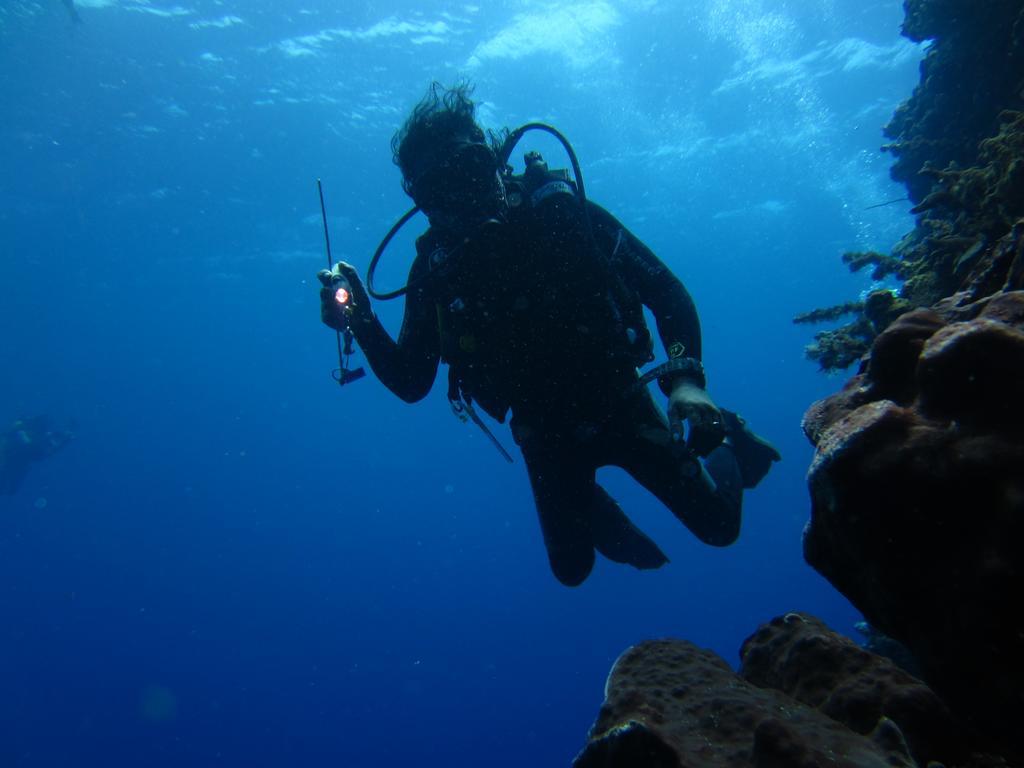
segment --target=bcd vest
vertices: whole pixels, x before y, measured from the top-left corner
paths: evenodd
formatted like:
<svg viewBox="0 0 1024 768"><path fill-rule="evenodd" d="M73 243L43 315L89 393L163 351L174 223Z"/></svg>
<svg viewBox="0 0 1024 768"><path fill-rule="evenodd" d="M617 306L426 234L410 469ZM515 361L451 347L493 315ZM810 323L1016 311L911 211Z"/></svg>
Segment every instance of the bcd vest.
<svg viewBox="0 0 1024 768"><path fill-rule="evenodd" d="M506 176L504 181L509 209L508 221L486 225L471 239L462 243L446 243L431 229L416 242L431 271L429 295L436 305L443 361L450 365L449 398L474 400L491 416L502 422L510 406L543 399L542 389L559 390L576 385L575 377L592 372L601 381L615 379L606 373L611 370L623 376L653 359L651 335L646 324L639 296L616 273L617 246L598 248L567 173L533 165L521 176Z"/></svg>

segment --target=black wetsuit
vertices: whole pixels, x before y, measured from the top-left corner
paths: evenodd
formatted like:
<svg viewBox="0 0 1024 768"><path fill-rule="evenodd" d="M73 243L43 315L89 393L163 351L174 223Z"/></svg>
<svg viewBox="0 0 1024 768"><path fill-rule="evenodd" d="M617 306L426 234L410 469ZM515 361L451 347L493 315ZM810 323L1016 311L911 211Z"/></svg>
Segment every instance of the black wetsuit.
<svg viewBox="0 0 1024 768"><path fill-rule="evenodd" d="M685 451L671 441L666 417L645 388L637 386L637 366L650 360L650 336L643 321L641 304L652 311L665 349L681 344L687 357L701 358L700 326L694 303L682 283L650 250L602 207L588 203L596 255L575 197L563 195L536 205L513 206L508 221L487 226L466 243L450 242L432 228L419 238L401 330L396 344L375 318L353 328L374 372L389 389L409 403L421 399L431 388L440 359L452 365L452 386L500 421L512 410L512 431L525 459L553 572L564 584L580 584L592 569L595 548L610 559L644 568L656 568L668 560L655 544L631 523L613 499L594 481L599 466L619 465L656 496L703 541L722 546L734 541L739 531L741 490L735 459L725 445L713 451L706 464L713 483Z"/></svg>

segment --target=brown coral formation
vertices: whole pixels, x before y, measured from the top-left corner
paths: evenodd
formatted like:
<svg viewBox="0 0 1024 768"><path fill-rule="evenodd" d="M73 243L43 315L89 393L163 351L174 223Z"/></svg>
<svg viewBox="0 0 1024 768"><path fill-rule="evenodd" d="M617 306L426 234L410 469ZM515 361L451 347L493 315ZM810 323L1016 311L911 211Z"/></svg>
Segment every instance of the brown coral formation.
<svg viewBox="0 0 1024 768"><path fill-rule="evenodd" d="M869 652L849 639L833 632L819 620L806 614L791 613L763 625L741 647L741 677L758 686L781 691L863 735L871 734L882 719L887 718L897 725L905 738L912 756L921 766L936 760L945 764L961 764L969 756L959 726L945 705L931 689L887 659Z"/></svg>
<svg viewBox="0 0 1024 768"><path fill-rule="evenodd" d="M907 313L878 337L862 370L841 392L814 405L805 416L804 430L818 449L809 476L813 511L804 538L805 558L862 611L873 626L907 645L920 663L927 681L972 728L976 739L987 740L1011 756L1023 754L1016 731L1024 714L1024 616L1018 607L1024 583L1021 547L1024 528L1024 291L1009 291L973 301L968 291L928 309ZM1020 242L1007 251L1020 254Z"/></svg>
<svg viewBox="0 0 1024 768"><path fill-rule="evenodd" d="M742 679L718 656L679 639L644 642L627 650L616 662L606 685L606 698L591 732L588 744L574 761L574 768L660 768L703 767L809 768L826 765L838 768L915 766L898 725L881 716L867 735L857 733L835 719L781 691L755 685Z"/></svg>

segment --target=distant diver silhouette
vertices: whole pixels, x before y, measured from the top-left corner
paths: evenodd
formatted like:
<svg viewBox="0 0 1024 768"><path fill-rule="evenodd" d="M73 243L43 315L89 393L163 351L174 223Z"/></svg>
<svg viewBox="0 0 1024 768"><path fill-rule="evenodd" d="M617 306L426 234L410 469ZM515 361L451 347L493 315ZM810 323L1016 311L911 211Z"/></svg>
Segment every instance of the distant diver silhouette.
<svg viewBox="0 0 1024 768"><path fill-rule="evenodd" d="M36 416L16 419L5 431L0 432L0 495L12 495L19 489L31 466L50 457L66 446L74 437L74 433L69 429L57 427L48 416Z"/></svg>

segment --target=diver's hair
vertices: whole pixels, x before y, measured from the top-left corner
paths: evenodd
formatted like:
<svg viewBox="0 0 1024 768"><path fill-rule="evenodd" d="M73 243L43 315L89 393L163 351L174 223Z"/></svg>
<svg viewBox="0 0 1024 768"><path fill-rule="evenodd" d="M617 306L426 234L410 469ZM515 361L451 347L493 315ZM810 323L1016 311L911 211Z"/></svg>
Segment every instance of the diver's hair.
<svg viewBox="0 0 1024 768"><path fill-rule="evenodd" d="M504 131L485 133L475 120L476 104L471 98L474 86L467 81L460 81L449 88L435 80L430 86L426 94L414 108L410 116L392 138L393 161L401 170L403 178L402 187L411 195L411 174L417 160L436 146L444 144L459 136L467 137L474 141L489 143L496 154L508 133Z"/></svg>

